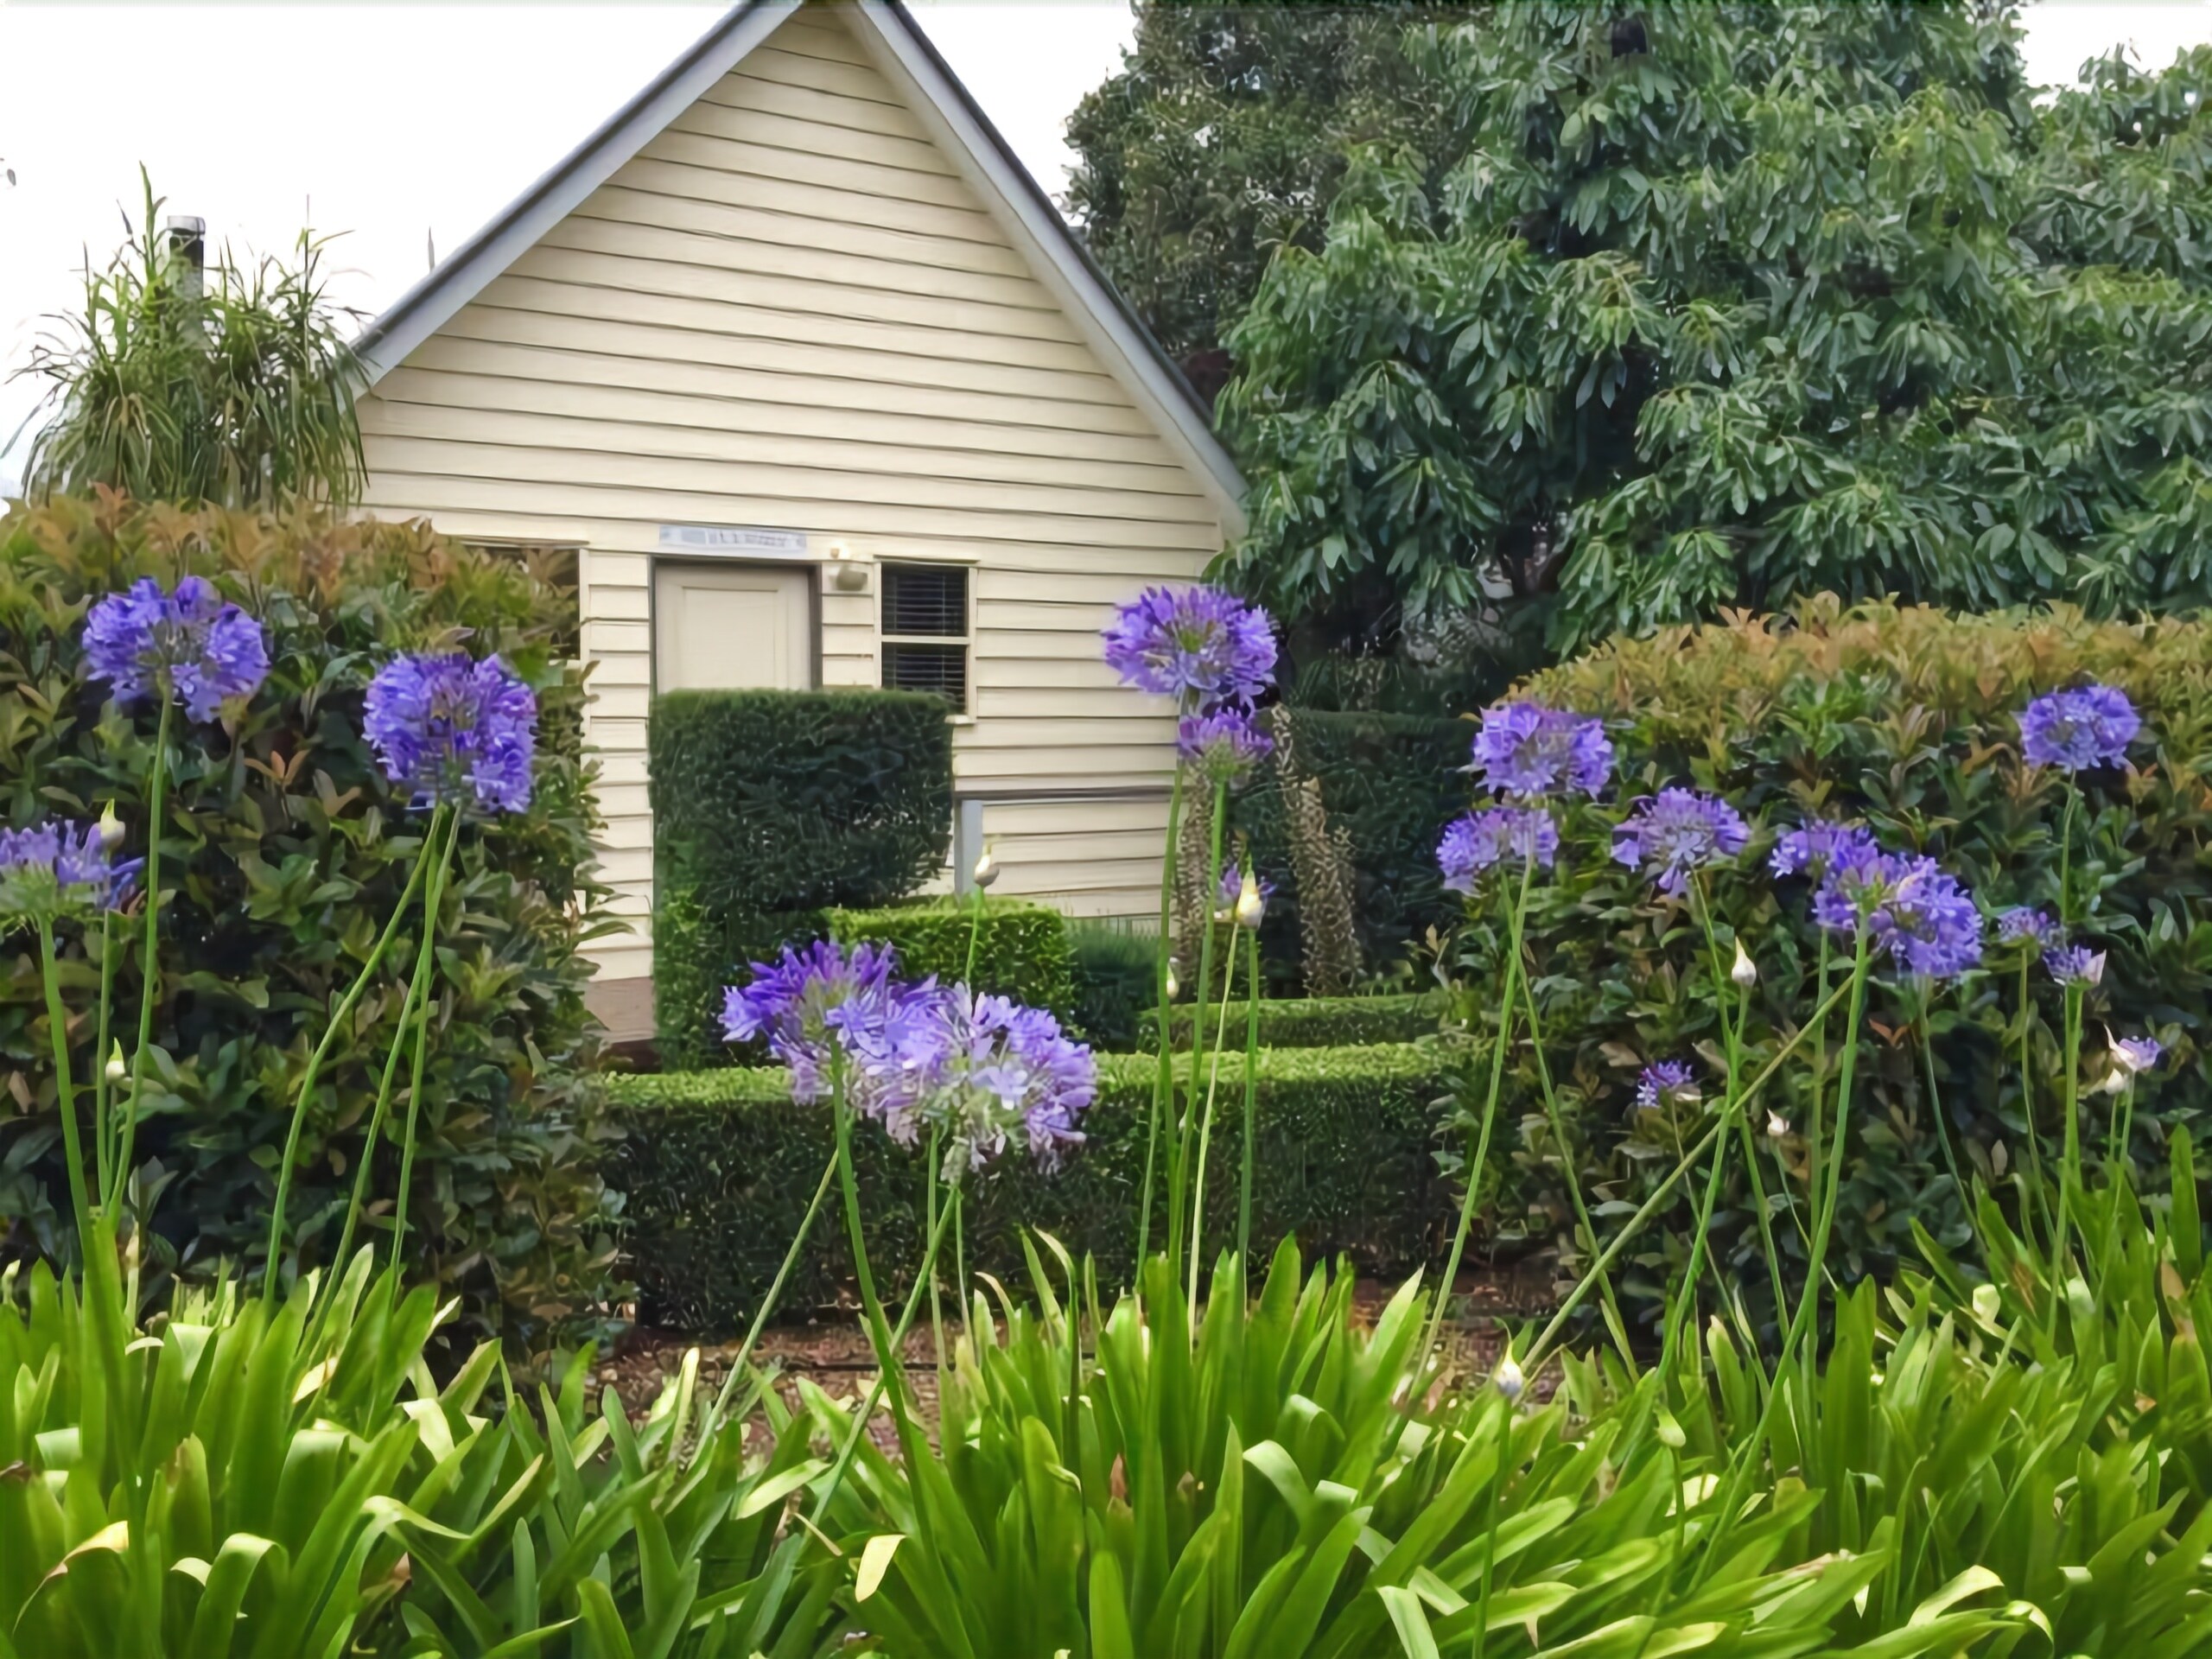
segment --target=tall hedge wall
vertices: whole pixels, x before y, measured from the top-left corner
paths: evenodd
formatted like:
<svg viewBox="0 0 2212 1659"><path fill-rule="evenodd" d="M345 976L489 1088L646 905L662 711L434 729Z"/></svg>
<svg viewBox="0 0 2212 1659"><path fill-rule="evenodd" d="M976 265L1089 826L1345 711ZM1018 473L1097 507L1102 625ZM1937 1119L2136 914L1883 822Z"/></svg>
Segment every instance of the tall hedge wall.
<svg viewBox="0 0 2212 1659"><path fill-rule="evenodd" d="M2128 772L2085 775L2088 800L2075 829L2071 869L2089 907L2075 932L2109 959L2088 1007L2084 1089L2096 1083L2105 1029L2155 1033L2171 1053L2137 1089L2137 1156L2152 1160L2176 1121L2201 1135L2212 1109L2212 626L2196 620L2096 624L2071 613L1953 618L1925 609L1818 601L1786 617L1661 631L1536 676L1526 695L1605 718L1621 759L1613 801L1568 813L1557 872L1536 884L1531 947L1554 1071L1569 1098L1586 1183L1624 1211L1671 1160L1673 1125L1630 1107L1637 1068L1649 1060L1682 1056L1715 1076L1720 1043L1713 1014L1733 988L1714 983L1700 933L1682 908L1654 901L1648 882L1611 861L1611 827L1634 796L1676 782L1725 794L1756 824L1752 847L1710 890L1719 927L1742 937L1759 969L1747 1034L1758 1060L1815 1005L1820 945L1803 883L1766 873L1772 837L1810 813L1865 821L1888 846L1929 852L1969 886L1989 916L2016 904L2055 908L2068 791L2063 778L2024 766L2018 753L2018 713L2037 694L2090 678L2123 687L2145 716ZM1915 1251L1910 1226L1917 1218L1954 1249L1972 1243L1939 1138L1986 1179L2024 1162L2028 1116L2019 1083L2019 955L1999 955L1993 941L1986 968L1923 1004L1914 983L1885 973L1869 1007L1841 1218L1844 1272L1883 1271ZM2061 1132L2060 997L2046 975L2032 966L2034 1119L2051 1151ZM1521 1140L1506 1205L1531 1232L1564 1234L1557 1147L1535 1131ZM1471 988L1463 1013L1480 1028L1497 997L1498 910L1494 898L1478 906L1461 956ZM1726 1194L1714 1238L1755 1306L1769 1299L1746 1193ZM1793 1128L1805 1122L1809 1065L1790 1064L1766 1102ZM1676 1210L1675 1243L1643 1251L1635 1276L1655 1287L1675 1270L1688 1212ZM1514 1119L1538 1111L1532 1055L1516 1048ZM2109 1098L2092 1095L2085 1134L2101 1146ZM1786 1138L1780 1152L1802 1176L1802 1143ZM1798 1249L1795 1228L1777 1227L1785 1249ZM1933 1098L1924 1032L1933 1033Z"/></svg>
<svg viewBox="0 0 2212 1659"><path fill-rule="evenodd" d="M153 709L118 710L84 673L80 626L91 602L141 576L207 575L267 628L273 670L264 688L238 715L175 731L165 823L157 1091L139 1141L149 1217L148 1273L207 1271L222 1258L261 1269L276 1155L308 1052L402 892L423 823L385 784L360 734L361 696L371 674L394 652L436 645L502 652L538 692L542 740L531 810L468 827L440 929L442 958L409 1236L420 1271L462 1299L465 1332L529 1341L585 1333L620 1292L612 1277L619 1198L602 1184L596 1029L582 1004L590 968L579 949L603 924L594 867L592 777L580 753L581 670L556 654L574 626L574 599L512 557L469 550L422 527L59 499L0 520L0 824L16 828L49 814L92 818L111 799L128 829L127 856L143 855ZM68 1249L45 1014L33 952L20 937L0 941L0 1236L10 1255ZM290 1205L300 1260L318 1266L334 1243L413 951L410 919L325 1068L308 1117ZM138 1007L136 948L124 953L116 1006ZM97 978L72 945L72 998L89 1007ZM77 1076L98 1065L89 1020L75 1030ZM397 1173L386 1163L378 1185L387 1208Z"/></svg>
<svg viewBox="0 0 2212 1659"><path fill-rule="evenodd" d="M832 1150L831 1117L823 1106L793 1107L779 1070L728 1070L613 1078L610 1084L625 1130L620 1166L632 1198L630 1243L644 1319L702 1335L741 1329L773 1276ZM1434 1044L1263 1052L1256 1116L1262 1135L1255 1175L1255 1248L1265 1251L1294 1230L1311 1253L1348 1252L1366 1271L1400 1274L1442 1253L1454 1212L1452 1190L1436 1169L1434 1133L1460 1063L1450 1049ZM1021 1271L1020 1229L1044 1228L1077 1252L1095 1252L1107 1283L1129 1273L1155 1061L1149 1056L1102 1056L1100 1098L1085 1118L1087 1142L1063 1170L1049 1178L1015 1160L985 1173L970 1198L966 1230L970 1265L1003 1276ZM855 1142L872 1266L897 1292L911 1282L922 1243L923 1169L917 1157L863 1124ZM1226 1058L1219 1079L1209 1180L1209 1249L1217 1248L1234 1232L1242 1130L1242 1055ZM852 1274L842 1222L825 1215L796 1272L784 1306L794 1313L836 1306Z"/></svg>
<svg viewBox="0 0 2212 1659"><path fill-rule="evenodd" d="M913 891L944 867L951 823L950 731L943 700L923 694L856 690L819 691L677 691L654 699L649 727L650 797L655 817L658 907L655 975L660 1050L668 1065L713 1064L721 1050L713 1023L721 988L743 964L785 938L813 935L830 907L880 906Z"/></svg>

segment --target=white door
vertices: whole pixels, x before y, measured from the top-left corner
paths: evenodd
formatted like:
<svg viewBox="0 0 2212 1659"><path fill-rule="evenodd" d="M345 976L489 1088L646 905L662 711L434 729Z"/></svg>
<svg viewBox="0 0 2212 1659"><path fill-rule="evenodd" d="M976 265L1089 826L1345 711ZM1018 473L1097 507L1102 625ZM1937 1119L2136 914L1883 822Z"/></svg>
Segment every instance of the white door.
<svg viewBox="0 0 2212 1659"><path fill-rule="evenodd" d="M656 677L658 690L811 689L815 682L811 595L812 568L740 564L669 563L658 566L656 586Z"/></svg>

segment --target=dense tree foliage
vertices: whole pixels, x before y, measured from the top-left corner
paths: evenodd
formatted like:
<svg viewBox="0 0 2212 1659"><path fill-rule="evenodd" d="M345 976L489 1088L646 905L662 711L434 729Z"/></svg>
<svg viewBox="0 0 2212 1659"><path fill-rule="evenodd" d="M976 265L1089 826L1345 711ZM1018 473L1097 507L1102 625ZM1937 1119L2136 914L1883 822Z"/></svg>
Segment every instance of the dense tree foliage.
<svg viewBox="0 0 2212 1659"><path fill-rule="evenodd" d="M1209 395L1229 367L1220 339L1242 314L1277 246L1319 247L1350 150L1362 144L1403 146L1410 156L1435 149L1445 108L1406 60L1404 35L1462 9L1447 0L1227 6L1183 0L1140 0L1135 40L1121 71L1084 98L1069 122L1069 139L1083 158L1070 177L1069 203L1092 251L1155 334Z"/></svg>
<svg viewBox="0 0 2212 1659"><path fill-rule="evenodd" d="M2054 99L2031 100L2019 64L2016 8L2000 3L1659 3L1633 10L1536 3L1474 12L1462 27L1408 42L1414 67L1454 113L1444 154L1357 156L1319 250L1284 249L1230 341L1242 372L1223 404L1253 479L1253 533L1235 556L1244 580L1289 613L1375 638L1402 618L1491 610L1546 625L1554 647L1824 589L1977 608L2065 597L2103 613L2197 604L2212 595L2212 407L2208 407L2212 129L2202 110L2212 48L2148 77L2114 59Z"/></svg>

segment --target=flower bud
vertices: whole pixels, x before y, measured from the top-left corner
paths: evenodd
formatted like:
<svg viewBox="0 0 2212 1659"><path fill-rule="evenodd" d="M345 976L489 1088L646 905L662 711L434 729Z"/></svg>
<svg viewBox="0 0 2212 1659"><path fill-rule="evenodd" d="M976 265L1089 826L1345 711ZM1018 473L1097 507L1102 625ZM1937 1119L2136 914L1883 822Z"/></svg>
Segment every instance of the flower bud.
<svg viewBox="0 0 2212 1659"><path fill-rule="evenodd" d="M125 827L115 810L114 802L111 800L105 804L98 823L98 836L102 846L111 850L121 845L125 835Z"/></svg>
<svg viewBox="0 0 2212 1659"><path fill-rule="evenodd" d="M1171 1001L1179 995L1179 984L1172 963L1167 969L1165 986L1166 996Z"/></svg>
<svg viewBox="0 0 2212 1659"><path fill-rule="evenodd" d="M123 1082L128 1077L128 1067L118 1039L114 1045L111 1055L105 1063L105 1077L111 1084Z"/></svg>
<svg viewBox="0 0 2212 1659"><path fill-rule="evenodd" d="M1993 1324L2001 1310L2001 1294L1994 1283L1984 1283L1975 1287L1972 1294L1972 1304L1975 1313L1983 1322Z"/></svg>
<svg viewBox="0 0 2212 1659"><path fill-rule="evenodd" d="M1748 990L1757 983L1758 975L1755 964L1739 938L1735 942L1735 955L1730 977L1738 987Z"/></svg>
<svg viewBox="0 0 2212 1659"><path fill-rule="evenodd" d="M988 889L998 878L1000 871L988 844L975 862L971 873L972 884L979 889Z"/></svg>
<svg viewBox="0 0 2212 1659"><path fill-rule="evenodd" d="M1238 925L1249 928L1256 928L1260 923L1264 911L1264 904L1255 874L1248 872L1245 875L1235 907L1235 918Z"/></svg>
<svg viewBox="0 0 2212 1659"><path fill-rule="evenodd" d="M1789 1135L1789 1123L1777 1112L1770 1110L1767 1121L1767 1132L1770 1138L1779 1141Z"/></svg>
<svg viewBox="0 0 2212 1659"><path fill-rule="evenodd" d="M1525 1378L1522 1369L1509 1351L1502 1356L1493 1371L1491 1380L1500 1394L1510 1402L1516 1401L1525 1389Z"/></svg>

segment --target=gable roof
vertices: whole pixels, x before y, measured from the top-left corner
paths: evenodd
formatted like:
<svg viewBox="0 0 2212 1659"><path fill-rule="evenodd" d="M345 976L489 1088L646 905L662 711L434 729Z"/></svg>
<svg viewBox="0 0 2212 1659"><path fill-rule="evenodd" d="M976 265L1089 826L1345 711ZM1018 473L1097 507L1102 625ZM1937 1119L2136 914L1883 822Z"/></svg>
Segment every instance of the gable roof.
<svg viewBox="0 0 2212 1659"><path fill-rule="evenodd" d="M1231 536L1242 533L1243 480L1213 429L1210 413L899 0L849 0L836 7L886 77L906 91L918 114L1104 363L1207 490ZM617 112L372 321L356 342L372 386L400 364L772 34L805 0L742 0Z"/></svg>

